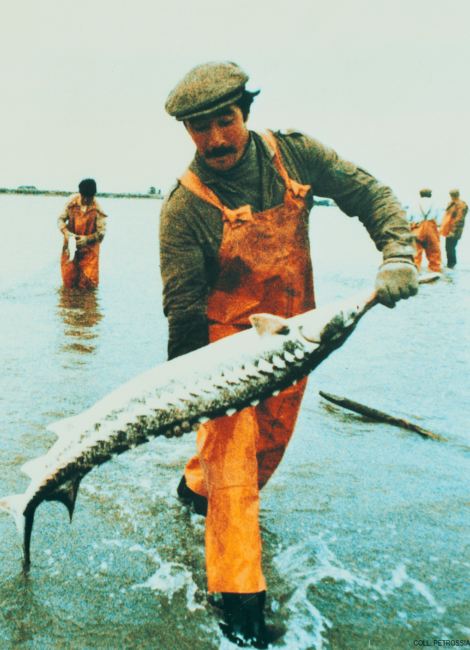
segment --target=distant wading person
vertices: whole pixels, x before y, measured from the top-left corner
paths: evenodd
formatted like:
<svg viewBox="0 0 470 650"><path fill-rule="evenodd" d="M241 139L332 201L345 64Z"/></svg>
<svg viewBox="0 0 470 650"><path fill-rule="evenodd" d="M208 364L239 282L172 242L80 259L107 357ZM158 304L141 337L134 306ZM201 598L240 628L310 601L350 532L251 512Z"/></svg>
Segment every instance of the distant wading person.
<svg viewBox="0 0 470 650"><path fill-rule="evenodd" d="M460 194L458 189L450 191L451 202L447 205L446 212L443 218L440 233L446 240L446 246L447 268L453 268L457 265L456 248L459 240L462 236L464 228L466 215L468 211L468 206L464 201L460 200Z"/></svg>
<svg viewBox="0 0 470 650"><path fill-rule="evenodd" d="M79 194L75 195L68 202L63 213L58 220L58 227L64 235L64 243L61 258L61 268L63 285L70 288L75 287L81 289L92 289L97 287L99 282L99 255L100 243L104 238L106 226L106 216L95 199L96 189L96 182L92 179L85 179L79 183ZM69 242L71 238L75 238L76 248L75 254L71 260Z"/></svg>
<svg viewBox="0 0 470 650"><path fill-rule="evenodd" d="M317 141L297 131L257 133L247 130L247 119L255 94L244 89L249 76L237 65L228 61L203 64L190 71L169 95L165 107L168 113L183 122L197 149L195 157L163 205L160 224L160 250L164 311L169 323L169 358L174 358L251 327L249 315L265 312L288 318L315 308L308 218L316 196L332 198L347 215L359 216L384 258L375 281L380 301L389 307L418 292L418 274L413 258L416 247L403 209L389 188L379 183L374 177ZM178 488L179 497L206 517L206 562L209 592L222 593L225 622L221 626L225 635L239 645L266 649L269 639L263 618L266 584L261 568L261 539L258 520L260 489L265 486L281 461L295 425L307 379L256 406L202 425L198 431L197 454L188 464Z"/></svg>
<svg viewBox="0 0 470 650"><path fill-rule="evenodd" d="M438 227L438 212L432 201L432 190L423 188L420 192L420 198L416 206L412 207L409 214L412 232L416 235L417 252L414 258L416 264L420 269L424 250L428 263L429 270L436 272L441 272L441 258L440 237Z"/></svg>

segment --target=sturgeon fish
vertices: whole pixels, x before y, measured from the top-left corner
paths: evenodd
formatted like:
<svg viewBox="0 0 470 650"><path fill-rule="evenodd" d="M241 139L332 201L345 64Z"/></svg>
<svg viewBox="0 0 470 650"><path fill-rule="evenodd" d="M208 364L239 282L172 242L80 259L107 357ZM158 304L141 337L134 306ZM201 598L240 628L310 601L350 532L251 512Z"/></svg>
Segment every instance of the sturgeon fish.
<svg viewBox="0 0 470 650"><path fill-rule="evenodd" d="M68 251L69 255L69 261L71 261L74 259L77 248L76 243L75 235L72 235L67 238Z"/></svg>
<svg viewBox="0 0 470 650"><path fill-rule="evenodd" d="M81 414L51 424L47 428L57 434L58 439L45 455L28 462L21 469L32 479L25 493L0 499L0 509L11 514L23 539L24 566L30 565L30 544L35 511L43 501L60 501L67 507L71 521L80 482L87 473L118 455L157 436L177 437L209 420L234 413L276 394L309 374L348 338L364 314L377 303L376 294L369 292L287 319L267 314L250 316L253 327L151 369L126 383Z"/></svg>

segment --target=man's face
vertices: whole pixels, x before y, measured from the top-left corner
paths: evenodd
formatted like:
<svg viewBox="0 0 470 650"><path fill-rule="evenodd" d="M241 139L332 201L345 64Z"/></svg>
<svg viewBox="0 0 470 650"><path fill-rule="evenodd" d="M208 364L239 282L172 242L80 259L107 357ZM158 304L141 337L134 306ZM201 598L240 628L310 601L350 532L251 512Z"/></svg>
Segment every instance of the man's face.
<svg viewBox="0 0 470 650"><path fill-rule="evenodd" d="M238 106L232 105L219 112L203 117L185 122L187 130L194 142L198 151L204 158L210 166L216 169L227 170L234 166L239 161L243 154L249 138L249 132L241 110Z"/></svg>

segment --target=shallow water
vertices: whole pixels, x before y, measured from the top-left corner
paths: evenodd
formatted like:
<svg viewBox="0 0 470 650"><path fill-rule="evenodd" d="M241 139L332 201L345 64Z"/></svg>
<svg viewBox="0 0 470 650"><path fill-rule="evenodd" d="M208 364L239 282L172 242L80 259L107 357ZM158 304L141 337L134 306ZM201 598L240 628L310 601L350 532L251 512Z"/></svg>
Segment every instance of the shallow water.
<svg viewBox="0 0 470 650"><path fill-rule="evenodd" d="M362 650L366 648L413 648L415 640L470 639L469 487L470 437L468 422L470 253L468 230L458 247L459 265L436 283L421 286L420 295L389 310L379 306L366 316L348 342L312 374L293 440L280 467L262 493L261 520L264 544L264 570L269 584L267 620L281 635L273 647L294 650ZM207 601L204 561L204 519L185 510L174 495L186 461L194 453L195 435L190 434L179 440L156 440L92 471L82 483L72 526L62 505L43 503L37 513L32 543L32 567L27 575L22 573L20 540L10 516L0 516L3 559L0 575L0 647L7 649L190 649L233 648L218 632L219 611ZM29 479L18 470L24 462L45 453L56 439L45 427L57 419L77 414L132 377L166 359L166 323L162 313L157 241L159 201L101 200L109 218L108 231L101 249L101 283L96 293L82 294L61 289L59 258L62 238L54 223L65 201L57 197L0 196L0 210L9 224L1 242L0 317L2 366L0 400L1 463L0 495L24 492ZM314 208L311 230L317 300L319 306L371 287L380 258L358 220L350 220L334 208ZM323 401L318 390L341 395L414 422L442 436L440 443L359 416Z"/></svg>

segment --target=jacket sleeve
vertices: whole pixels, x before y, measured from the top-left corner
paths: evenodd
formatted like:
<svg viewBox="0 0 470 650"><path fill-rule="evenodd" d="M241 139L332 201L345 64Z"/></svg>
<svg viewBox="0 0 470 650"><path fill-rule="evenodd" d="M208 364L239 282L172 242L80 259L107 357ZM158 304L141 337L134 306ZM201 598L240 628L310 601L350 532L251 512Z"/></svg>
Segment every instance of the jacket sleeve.
<svg viewBox="0 0 470 650"><path fill-rule="evenodd" d="M88 244L93 244L97 242L102 242L104 238L106 230L106 225L107 215L103 213L98 206L97 212L95 228L95 232L88 236Z"/></svg>
<svg viewBox="0 0 470 650"><path fill-rule="evenodd" d="M166 201L162 207L160 219L160 267L163 286L163 311L168 320L169 333L168 348L168 358L171 359L207 345L209 340L207 317L207 304L208 286L203 251L187 217L194 208L190 200L185 199L184 192L178 187Z"/></svg>
<svg viewBox="0 0 470 650"><path fill-rule="evenodd" d="M67 228L69 217L68 210L69 206L69 202L67 202L64 208L62 213L59 217L57 223L59 230L63 233Z"/></svg>
<svg viewBox="0 0 470 650"><path fill-rule="evenodd" d="M307 167L307 182L311 185L314 195L333 199L341 210L351 217L357 216L366 228L378 250L383 253L384 258L400 256L413 256L415 252L415 237L411 232L406 213L391 189L380 182L364 169L342 158L334 151L318 141L303 134L298 134L296 139L301 149L303 160Z"/></svg>

